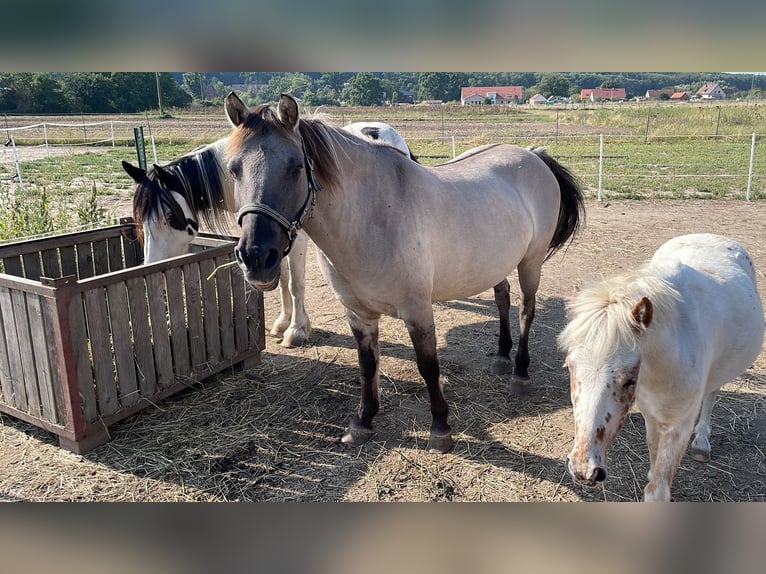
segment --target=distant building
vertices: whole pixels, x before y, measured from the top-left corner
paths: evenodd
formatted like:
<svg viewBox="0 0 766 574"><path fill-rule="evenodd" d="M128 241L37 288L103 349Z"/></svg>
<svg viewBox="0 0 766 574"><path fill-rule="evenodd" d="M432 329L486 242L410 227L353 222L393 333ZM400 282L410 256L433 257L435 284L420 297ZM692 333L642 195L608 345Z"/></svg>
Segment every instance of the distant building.
<svg viewBox="0 0 766 574"><path fill-rule="evenodd" d="M696 96L703 100L721 100L726 98L726 95L723 89L716 83L710 83L706 82L696 91Z"/></svg>
<svg viewBox="0 0 766 574"><path fill-rule="evenodd" d="M587 100L591 101L608 100L624 100L626 97L626 92L625 88L594 88L590 89L582 89L580 95L580 99L584 101Z"/></svg>
<svg viewBox="0 0 766 574"><path fill-rule="evenodd" d="M523 86L508 86L480 87L473 86L469 87L461 87L461 105L472 105L488 103L491 104L502 104L519 103L523 102Z"/></svg>
<svg viewBox="0 0 766 574"><path fill-rule="evenodd" d="M665 88L661 89L650 89L646 91L645 96L646 100L657 100L661 99L661 96L664 95L668 96L668 98L674 94L675 90L672 88Z"/></svg>
<svg viewBox="0 0 766 574"><path fill-rule="evenodd" d="M689 101L691 97L690 93L688 92L682 91L680 92L675 92L670 96L670 100L673 101Z"/></svg>
<svg viewBox="0 0 766 574"><path fill-rule="evenodd" d="M542 95L538 93L531 97L529 99L528 103L531 105L535 105L546 104L548 100Z"/></svg>

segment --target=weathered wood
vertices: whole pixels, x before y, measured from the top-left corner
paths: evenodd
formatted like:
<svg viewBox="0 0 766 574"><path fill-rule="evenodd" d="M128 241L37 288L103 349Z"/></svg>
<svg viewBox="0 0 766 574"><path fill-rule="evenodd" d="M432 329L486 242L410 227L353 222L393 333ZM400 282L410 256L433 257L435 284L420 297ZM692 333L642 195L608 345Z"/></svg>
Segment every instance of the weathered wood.
<svg viewBox="0 0 766 574"><path fill-rule="evenodd" d="M80 294L74 294L68 303L69 338L70 346L73 356L70 360L74 361L83 416L87 422L91 423L98 420L98 408L96 396L90 346L87 334L87 329L85 317L84 297Z"/></svg>
<svg viewBox="0 0 766 574"><path fill-rule="evenodd" d="M188 378L199 380L236 365L252 365L260 361L261 347L254 343L262 334L262 298L247 290L240 273L230 267L214 268L232 260L233 239L203 234L192 243L198 252L144 266L138 264L144 256L132 222L118 226L0 246L0 407L0 411L58 434L61 447L82 453L109 440L108 426L188 386Z"/></svg>
<svg viewBox="0 0 766 574"><path fill-rule="evenodd" d="M4 273L10 275L18 277L23 277L23 270L20 255L15 255L6 257L2 259L3 263Z"/></svg>
<svg viewBox="0 0 766 574"><path fill-rule="evenodd" d="M24 270L24 277L31 280L38 281L41 276L41 269L40 252L34 252L32 253L26 253L22 255L22 258Z"/></svg>
<svg viewBox="0 0 766 574"><path fill-rule="evenodd" d="M81 243L76 245L77 263L78 272L77 274L79 279L83 279L94 276L93 258L92 247L90 243Z"/></svg>
<svg viewBox="0 0 766 574"><path fill-rule="evenodd" d="M188 377L191 368L189 356L188 337L186 325L186 312L184 302L184 289L183 291L181 268L175 267L167 270L165 274L165 281L167 289L167 295L168 315L171 333L171 345L173 356L175 375L179 377Z"/></svg>
<svg viewBox="0 0 766 574"><path fill-rule="evenodd" d="M36 416L41 416L41 408L39 395L37 389L37 375L27 312L26 299L26 294L19 291L11 291L11 297L16 325L16 336L18 340L21 361L23 382L26 393L27 407L30 413Z"/></svg>
<svg viewBox="0 0 766 574"><path fill-rule="evenodd" d="M92 242L93 259L94 263L94 271L96 276L104 275L110 271L109 267L108 238Z"/></svg>
<svg viewBox="0 0 766 574"><path fill-rule="evenodd" d="M204 325L207 355L207 361L212 364L218 364L221 360L221 347L220 338L219 315L218 311L216 281L213 271L215 266L213 260L205 259L200 262L200 269L202 289L202 299L204 311Z"/></svg>
<svg viewBox="0 0 766 574"><path fill-rule="evenodd" d="M5 310L0 307L0 391L2 394L2 400L9 405L14 405L14 397L13 382L9 360L9 355L7 343L8 334L7 336L4 317L6 316ZM2 288L0 288L0 296L2 293ZM0 298L0 303L3 301Z"/></svg>
<svg viewBox="0 0 766 574"><path fill-rule="evenodd" d="M35 295L27 295L26 297L30 334L36 374L37 391L39 395L41 407L41 418L54 423L59 423L57 403L53 385L54 381L49 355L49 351L52 344L53 331L47 331L43 318L43 307L40 297Z"/></svg>
<svg viewBox="0 0 766 574"><path fill-rule="evenodd" d="M120 271L125 268L122 247L122 237L119 236L107 238L108 260L108 272Z"/></svg>
<svg viewBox="0 0 766 574"><path fill-rule="evenodd" d="M191 366L196 367L206 361L204 327L202 313L202 302L199 263L183 265L184 286L187 314L187 324L190 352Z"/></svg>
<svg viewBox="0 0 766 574"><path fill-rule="evenodd" d="M92 360L99 415L110 415L118 411L119 405L115 380L114 364L112 354L112 339L110 335L105 293L103 289L96 289L84 292L84 298Z"/></svg>
<svg viewBox="0 0 766 574"><path fill-rule="evenodd" d="M138 385L133 354L133 343L130 325L130 313L126 286L124 282L118 282L106 287L107 291L110 327L114 349L114 356L119 394L120 406L128 406L139 401Z"/></svg>
<svg viewBox="0 0 766 574"><path fill-rule="evenodd" d="M150 323L146 289L143 277L138 277L127 281L130 316L133 338L133 346L139 386L142 396L148 397L153 396L157 388Z"/></svg>
<svg viewBox="0 0 766 574"><path fill-rule="evenodd" d="M47 249L42 252L42 275L48 277L56 278L62 276L59 260L58 249Z"/></svg>
<svg viewBox="0 0 766 574"><path fill-rule="evenodd" d="M68 246L61 246L59 250L61 262L61 276L77 275L76 254L75 245L70 245Z"/></svg>
<svg viewBox="0 0 766 574"><path fill-rule="evenodd" d="M149 305L149 313L151 322L152 336L155 364L155 371L157 375L157 382L160 387L170 384L174 379L171 345L169 339L167 314L163 284L164 280L164 274L158 272L146 276L147 297Z"/></svg>
<svg viewBox="0 0 766 574"><path fill-rule="evenodd" d="M232 302L231 277L232 267L220 267L223 265L232 261L231 255L215 257L215 264L217 269L216 278L219 318L219 322L221 337L221 351L224 359L230 359L236 354L236 350L234 334L234 326Z"/></svg>

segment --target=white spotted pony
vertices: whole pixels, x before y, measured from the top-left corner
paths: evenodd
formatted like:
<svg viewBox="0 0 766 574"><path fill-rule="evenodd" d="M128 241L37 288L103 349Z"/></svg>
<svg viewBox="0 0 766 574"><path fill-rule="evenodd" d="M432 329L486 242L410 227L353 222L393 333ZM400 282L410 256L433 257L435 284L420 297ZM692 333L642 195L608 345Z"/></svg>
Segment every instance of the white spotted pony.
<svg viewBox="0 0 766 574"><path fill-rule="evenodd" d="M575 429L574 445L568 457L568 469L575 482L591 487L607 479L606 454L634 403L645 419L650 468L644 494L645 501L670 501L671 484L692 434L691 457L702 462L710 459L711 412L719 388L745 371L761 352L764 334L764 319L762 305L757 292L754 265L746 250L734 240L711 234L695 234L676 237L659 248L649 263L638 271L613 277L581 290L568 305L569 321L558 340L567 355Z"/></svg>

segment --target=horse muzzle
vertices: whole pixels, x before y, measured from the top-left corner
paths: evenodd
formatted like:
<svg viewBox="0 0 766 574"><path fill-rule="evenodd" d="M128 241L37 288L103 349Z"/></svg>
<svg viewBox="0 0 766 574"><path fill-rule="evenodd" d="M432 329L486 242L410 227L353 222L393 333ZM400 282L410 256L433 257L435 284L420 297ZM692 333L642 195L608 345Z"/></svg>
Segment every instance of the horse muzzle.
<svg viewBox="0 0 766 574"><path fill-rule="evenodd" d="M598 484L606 481L607 473L605 467L588 461L583 464L574 464L570 454L567 458L567 464L568 470L574 482L580 485L590 487L594 487Z"/></svg>
<svg viewBox="0 0 766 574"><path fill-rule="evenodd" d="M247 281L260 290L265 291L273 290L278 285L280 277L280 265L282 258L281 252L274 248L265 249L258 246L244 246L241 241L235 249L235 258Z"/></svg>

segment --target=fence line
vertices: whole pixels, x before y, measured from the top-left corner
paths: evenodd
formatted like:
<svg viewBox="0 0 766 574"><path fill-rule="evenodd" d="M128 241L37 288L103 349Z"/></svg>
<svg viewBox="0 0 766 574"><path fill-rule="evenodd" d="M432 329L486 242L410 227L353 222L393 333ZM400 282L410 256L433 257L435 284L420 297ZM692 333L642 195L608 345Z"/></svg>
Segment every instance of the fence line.
<svg viewBox="0 0 766 574"><path fill-rule="evenodd" d="M447 137L444 141L440 129L417 130L417 135L408 135L413 126L396 126L425 165L441 162L482 143L503 142L524 146L543 145L585 182L587 189L601 200L606 197L741 197L746 200L763 199L766 194L766 149L764 135L755 133L744 135L681 135L656 133L647 138L644 134L561 134L540 135L511 133L517 126L481 126L477 128L455 122L446 129ZM4 128L9 139L0 155L0 192L5 191L5 180L15 186L28 185L29 176L23 178L24 164L29 161L51 159L58 155L88 151L127 149L135 159L134 126L148 126L148 122L137 120L111 120L79 123L45 122ZM80 175L105 186L127 187L120 169L98 174L89 165ZM155 162L162 163L175 158L157 156L154 130L148 127ZM163 141L176 139L183 128L175 127L175 136L159 130L158 135ZM15 164L16 173L11 174L11 164Z"/></svg>

